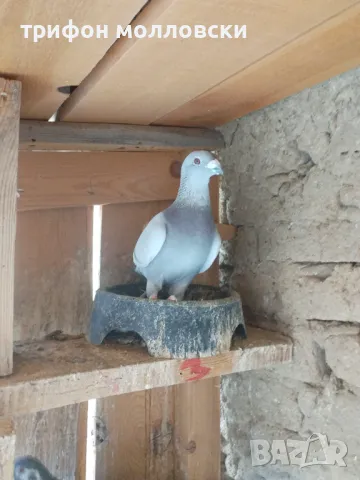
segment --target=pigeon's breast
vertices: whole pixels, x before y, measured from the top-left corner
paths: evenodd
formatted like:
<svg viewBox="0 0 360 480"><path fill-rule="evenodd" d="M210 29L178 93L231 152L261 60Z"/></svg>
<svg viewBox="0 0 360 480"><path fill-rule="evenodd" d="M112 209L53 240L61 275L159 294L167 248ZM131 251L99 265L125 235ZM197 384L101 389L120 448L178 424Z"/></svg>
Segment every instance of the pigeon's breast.
<svg viewBox="0 0 360 480"><path fill-rule="evenodd" d="M166 217L167 223L167 233L165 242L161 250L155 259L151 262L147 268L147 278L162 278L165 284L176 284L182 280L197 275L204 265L210 252L216 230L210 210L190 211L184 209L180 209L174 212L170 212Z"/></svg>

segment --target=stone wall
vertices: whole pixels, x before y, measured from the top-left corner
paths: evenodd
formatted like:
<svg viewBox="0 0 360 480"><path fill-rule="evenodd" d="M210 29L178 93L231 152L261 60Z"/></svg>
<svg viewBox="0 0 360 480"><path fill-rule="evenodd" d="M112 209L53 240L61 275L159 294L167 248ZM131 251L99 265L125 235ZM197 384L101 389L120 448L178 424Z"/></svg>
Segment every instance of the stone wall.
<svg viewBox="0 0 360 480"><path fill-rule="evenodd" d="M324 480L332 479L359 480L360 475L360 141L360 69L347 73L283 101L230 123L221 128L226 140L226 147L220 155L225 171L223 190L223 219L239 227L236 240L224 250L222 261L223 275L241 294L250 322L262 327L283 332L294 340L295 358L292 365L224 377L222 385L222 431L226 478L240 480L274 480L291 479ZM311 466L301 469L297 466L271 465L252 467L249 439L307 439L313 432L326 434L329 440L342 440L348 445L347 467Z"/></svg>

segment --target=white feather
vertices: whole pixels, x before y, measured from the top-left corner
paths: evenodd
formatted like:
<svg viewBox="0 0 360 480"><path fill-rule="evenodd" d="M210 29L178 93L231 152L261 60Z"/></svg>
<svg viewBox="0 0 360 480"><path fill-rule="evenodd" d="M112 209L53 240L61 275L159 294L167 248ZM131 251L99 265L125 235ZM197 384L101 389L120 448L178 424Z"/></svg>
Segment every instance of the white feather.
<svg viewBox="0 0 360 480"><path fill-rule="evenodd" d="M166 239L166 221L162 212L158 214L150 221L141 234L136 244L133 255L133 260L136 266L140 268L147 267L158 254L160 251Z"/></svg>

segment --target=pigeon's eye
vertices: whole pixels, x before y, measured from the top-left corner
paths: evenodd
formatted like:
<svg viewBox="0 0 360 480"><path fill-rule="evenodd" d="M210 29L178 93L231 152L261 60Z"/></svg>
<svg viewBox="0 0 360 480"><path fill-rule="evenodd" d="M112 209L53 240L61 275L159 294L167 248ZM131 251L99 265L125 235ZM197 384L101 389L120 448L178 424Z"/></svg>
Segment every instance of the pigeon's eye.
<svg viewBox="0 0 360 480"><path fill-rule="evenodd" d="M197 156L194 160L194 164L199 165L201 162L199 158Z"/></svg>

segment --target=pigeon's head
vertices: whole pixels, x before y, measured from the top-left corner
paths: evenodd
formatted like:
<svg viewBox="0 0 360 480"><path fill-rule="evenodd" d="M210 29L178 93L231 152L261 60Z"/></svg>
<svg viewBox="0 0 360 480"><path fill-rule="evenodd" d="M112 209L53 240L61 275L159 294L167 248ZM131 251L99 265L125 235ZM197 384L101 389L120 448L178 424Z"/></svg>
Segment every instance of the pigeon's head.
<svg viewBox="0 0 360 480"><path fill-rule="evenodd" d="M25 456L16 458L14 466L14 480L55 480L54 478L46 468L39 460L34 457L30 456Z"/></svg>
<svg viewBox="0 0 360 480"><path fill-rule="evenodd" d="M182 175L194 177L209 179L215 175L222 175L223 173L220 162L214 157L214 155L207 151L192 151L185 159L182 165L181 172Z"/></svg>

